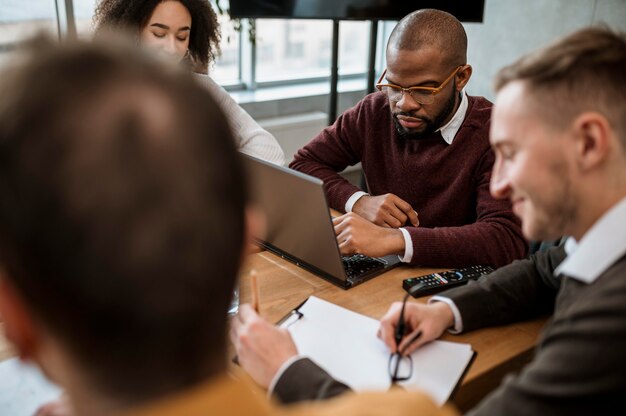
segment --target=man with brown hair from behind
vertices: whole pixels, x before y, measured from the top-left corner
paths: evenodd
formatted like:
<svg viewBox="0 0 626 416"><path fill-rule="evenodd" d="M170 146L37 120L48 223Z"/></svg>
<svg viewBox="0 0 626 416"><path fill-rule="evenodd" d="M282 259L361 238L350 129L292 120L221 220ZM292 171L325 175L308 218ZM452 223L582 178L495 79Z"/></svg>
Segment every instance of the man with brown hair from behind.
<svg viewBox="0 0 626 416"><path fill-rule="evenodd" d="M231 131L224 116L209 93L179 69L163 67L134 48L120 45L84 44L57 46L45 43L21 64L16 64L0 76L0 305L6 334L22 359L35 362L50 378L65 389L75 415L132 415L362 415L447 414L422 394L401 392L348 397L329 404L280 409L252 391L248 383L229 376L227 369L227 312L247 237L245 180Z"/></svg>

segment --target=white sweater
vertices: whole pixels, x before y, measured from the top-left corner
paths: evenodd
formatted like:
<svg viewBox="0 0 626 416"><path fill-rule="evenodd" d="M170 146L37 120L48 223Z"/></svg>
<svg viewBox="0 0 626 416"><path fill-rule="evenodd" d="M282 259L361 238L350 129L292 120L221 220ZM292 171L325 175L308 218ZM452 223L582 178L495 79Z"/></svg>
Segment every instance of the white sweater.
<svg viewBox="0 0 626 416"><path fill-rule="evenodd" d="M230 94L207 75L199 74L195 74L198 80L210 91L220 107L229 118L229 122L238 141L239 150L243 153L280 165L284 165L285 161L285 156L280 146L274 137L260 126L230 95Z"/></svg>

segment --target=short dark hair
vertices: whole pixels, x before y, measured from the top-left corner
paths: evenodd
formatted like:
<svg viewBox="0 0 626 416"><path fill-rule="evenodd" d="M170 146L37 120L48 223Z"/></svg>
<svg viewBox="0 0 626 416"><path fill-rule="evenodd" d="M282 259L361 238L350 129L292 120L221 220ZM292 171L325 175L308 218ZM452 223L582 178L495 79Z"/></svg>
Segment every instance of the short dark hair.
<svg viewBox="0 0 626 416"><path fill-rule="evenodd" d="M566 127L576 116L585 111L597 111L603 114L620 135L622 145L626 149L626 34L614 31L606 27L590 27L575 32L533 53L527 55L510 65L500 70L496 77L494 85L496 92L515 80L523 82L538 114L550 125L561 128Z"/></svg>
<svg viewBox="0 0 626 416"><path fill-rule="evenodd" d="M189 40L189 55L187 59L195 72L207 73L209 64L213 62L219 54L221 37L218 19L208 0L174 0L179 2L187 8L192 18L192 25ZM138 36L140 31L146 26L155 8L165 0L101 0L97 5L94 17L95 31L96 37L107 30L123 28Z"/></svg>
<svg viewBox="0 0 626 416"><path fill-rule="evenodd" d="M188 71L161 65L135 48L82 43L60 46L47 42L24 63L12 66L0 77L0 255L0 264L37 319L63 344L97 388L121 400L138 401L199 382L225 369L227 312L238 271L243 245L246 190L242 165L229 125L209 92L197 84Z"/></svg>
<svg viewBox="0 0 626 416"><path fill-rule="evenodd" d="M433 46L439 48L449 66L453 68L467 63L467 38L465 30L461 22L451 14L437 9L422 9L411 13L403 18L392 31L388 44L400 50L417 50L426 46Z"/></svg>

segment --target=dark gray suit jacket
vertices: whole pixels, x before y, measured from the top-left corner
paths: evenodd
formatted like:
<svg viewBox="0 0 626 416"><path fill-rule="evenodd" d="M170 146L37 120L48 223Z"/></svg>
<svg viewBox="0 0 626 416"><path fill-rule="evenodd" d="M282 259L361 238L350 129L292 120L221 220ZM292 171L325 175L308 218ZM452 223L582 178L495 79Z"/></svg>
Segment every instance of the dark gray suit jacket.
<svg viewBox="0 0 626 416"><path fill-rule="evenodd" d="M534 360L518 375L507 379L475 408L471 411L470 415L583 415L608 413L626 400L626 257L622 258L602 274L595 282L588 284L566 277L553 277L553 271L565 257L564 247L558 247L524 260L518 261L463 287L453 289L443 294L455 302L462 316L464 331L522 320L553 312L552 318L545 328L537 346ZM276 385L275 392L279 399L287 402L319 398L319 386L331 397L348 390L308 360L301 360L286 371ZM312 385L307 385L307 380L315 381Z"/></svg>

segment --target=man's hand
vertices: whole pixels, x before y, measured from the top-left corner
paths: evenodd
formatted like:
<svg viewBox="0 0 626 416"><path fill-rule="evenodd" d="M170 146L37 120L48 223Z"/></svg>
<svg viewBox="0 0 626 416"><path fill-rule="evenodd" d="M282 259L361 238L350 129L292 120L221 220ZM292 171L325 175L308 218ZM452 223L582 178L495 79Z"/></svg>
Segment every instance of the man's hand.
<svg viewBox="0 0 626 416"><path fill-rule="evenodd" d="M379 257L392 254L404 255L405 243L401 230L381 227L374 224L354 213L348 213L333 219L334 228L338 244L342 255L362 254L373 257Z"/></svg>
<svg viewBox="0 0 626 416"><path fill-rule="evenodd" d="M239 313L231 322L230 338L237 351L239 363L260 386L267 388L282 365L290 358L297 355L297 349L288 331L272 325L260 317L248 303L239 306Z"/></svg>
<svg viewBox="0 0 626 416"><path fill-rule="evenodd" d="M402 302L395 302L381 320L378 332L378 336L389 348L394 353L398 351L404 355L408 355L424 344L440 337L445 330L453 326L454 322L454 317L451 309L445 302L436 302L426 305L418 303L407 302L405 307L404 318L406 327L406 331L405 335L397 348L394 336L400 315L402 306Z"/></svg>
<svg viewBox="0 0 626 416"><path fill-rule="evenodd" d="M359 198L352 207L352 211L371 222L382 227L398 228L404 225L412 225L416 227L419 225L418 215L411 205L394 194L389 193L381 196L373 196L365 195Z"/></svg>

